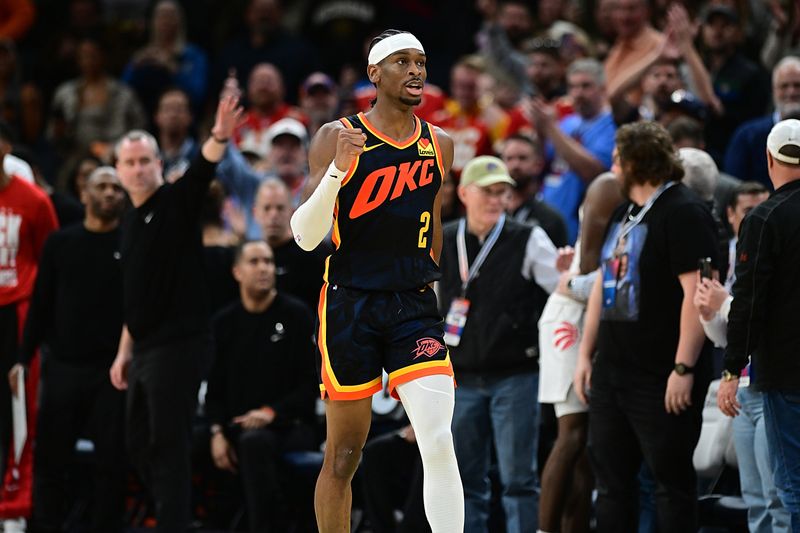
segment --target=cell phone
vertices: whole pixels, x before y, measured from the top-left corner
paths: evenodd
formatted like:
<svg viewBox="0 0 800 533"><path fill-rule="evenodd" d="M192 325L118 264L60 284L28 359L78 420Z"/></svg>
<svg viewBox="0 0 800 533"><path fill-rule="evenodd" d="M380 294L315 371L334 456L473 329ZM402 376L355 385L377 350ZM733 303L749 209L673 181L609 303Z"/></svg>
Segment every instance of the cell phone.
<svg viewBox="0 0 800 533"><path fill-rule="evenodd" d="M699 260L698 267L700 271L701 279L712 279L712 265L710 256Z"/></svg>

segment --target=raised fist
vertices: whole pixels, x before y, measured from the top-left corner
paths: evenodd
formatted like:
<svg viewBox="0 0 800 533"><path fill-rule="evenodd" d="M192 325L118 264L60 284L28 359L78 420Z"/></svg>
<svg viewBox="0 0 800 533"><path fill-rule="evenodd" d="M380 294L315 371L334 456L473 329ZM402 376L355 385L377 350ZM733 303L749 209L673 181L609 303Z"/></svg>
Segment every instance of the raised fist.
<svg viewBox="0 0 800 533"><path fill-rule="evenodd" d="M336 153L334 161L335 166L341 171L347 171L350 167L355 159L364 151L364 146L367 138L361 129L355 128L356 129L343 128L338 130Z"/></svg>

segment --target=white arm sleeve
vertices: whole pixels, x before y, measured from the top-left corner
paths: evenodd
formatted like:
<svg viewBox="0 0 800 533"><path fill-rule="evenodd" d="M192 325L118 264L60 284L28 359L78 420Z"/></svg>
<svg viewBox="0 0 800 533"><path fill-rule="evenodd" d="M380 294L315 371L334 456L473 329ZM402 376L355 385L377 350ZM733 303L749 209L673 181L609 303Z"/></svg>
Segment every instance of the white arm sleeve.
<svg viewBox="0 0 800 533"><path fill-rule="evenodd" d="M345 172L339 171L332 162L317 187L307 201L297 208L291 219L291 229L296 242L304 251L312 251L320 244L330 230L333 220L333 213L336 200Z"/></svg>
<svg viewBox="0 0 800 533"><path fill-rule="evenodd" d="M558 257L558 251L548 236L540 227L536 226L532 230L526 246L526 251L522 267L522 274L525 279L534 281L549 294L554 291L559 281L560 273L556 267L556 261Z"/></svg>
<svg viewBox="0 0 800 533"><path fill-rule="evenodd" d="M717 348L725 348L727 345L727 333L728 315L733 297L729 295L722 305L720 309L711 320L705 321L700 315L700 321L707 336L714 344Z"/></svg>

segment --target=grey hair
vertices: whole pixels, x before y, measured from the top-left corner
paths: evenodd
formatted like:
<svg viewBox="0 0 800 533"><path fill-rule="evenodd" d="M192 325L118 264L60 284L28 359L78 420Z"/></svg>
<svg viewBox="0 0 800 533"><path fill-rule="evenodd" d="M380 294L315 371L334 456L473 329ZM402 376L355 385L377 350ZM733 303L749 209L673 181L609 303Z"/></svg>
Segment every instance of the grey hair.
<svg viewBox="0 0 800 533"><path fill-rule="evenodd" d="M786 56L779 61L774 68L772 74L773 96L773 104L781 119L791 118L800 111L800 103L796 102L781 102L777 100L775 88L778 86L778 77L781 72L785 70L800 70L800 57L794 56Z"/></svg>
<svg viewBox="0 0 800 533"><path fill-rule="evenodd" d="M276 189L285 192L289 198L291 203L291 190L285 182L279 178L274 176L269 176L264 179L259 186L257 191L257 195L261 193L264 190L271 189L275 190Z"/></svg>
<svg viewBox="0 0 800 533"><path fill-rule="evenodd" d="M605 85L605 73L603 65L595 59L586 58L584 59L577 59L570 64L567 71L567 77L577 73L587 74L593 78L598 85Z"/></svg>
<svg viewBox="0 0 800 533"><path fill-rule="evenodd" d="M160 152L157 140L149 132L142 130L136 129L128 132L118 140L114 147L114 153L115 159L119 159L119 152L122 145L125 141L132 142L143 141L148 142L157 158Z"/></svg>
<svg viewBox="0 0 800 533"><path fill-rule="evenodd" d="M704 200L709 201L713 199L716 186L719 179L719 171L717 165L707 152L694 148L687 147L679 149L679 156L684 168L685 173L682 182Z"/></svg>
<svg viewBox="0 0 800 533"><path fill-rule="evenodd" d="M800 70L800 57L792 55L790 55L783 58L777 63L773 69L772 74L772 78L773 84L776 84L776 80L779 72L783 69L790 66Z"/></svg>

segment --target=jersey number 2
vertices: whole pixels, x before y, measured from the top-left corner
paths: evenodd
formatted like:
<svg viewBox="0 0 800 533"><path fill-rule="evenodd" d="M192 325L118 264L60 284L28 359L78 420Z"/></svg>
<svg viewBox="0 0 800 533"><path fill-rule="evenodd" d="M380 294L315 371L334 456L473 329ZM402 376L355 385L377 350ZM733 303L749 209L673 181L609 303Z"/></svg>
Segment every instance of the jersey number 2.
<svg viewBox="0 0 800 533"><path fill-rule="evenodd" d="M425 235L430 227L431 213L427 211L421 213L420 219L420 223L422 223L419 233L418 248L427 248L427 238Z"/></svg>

